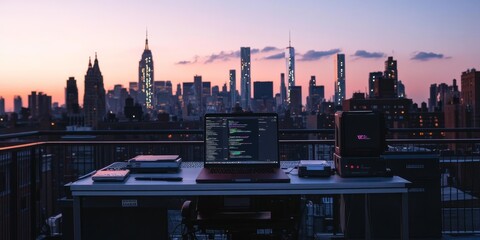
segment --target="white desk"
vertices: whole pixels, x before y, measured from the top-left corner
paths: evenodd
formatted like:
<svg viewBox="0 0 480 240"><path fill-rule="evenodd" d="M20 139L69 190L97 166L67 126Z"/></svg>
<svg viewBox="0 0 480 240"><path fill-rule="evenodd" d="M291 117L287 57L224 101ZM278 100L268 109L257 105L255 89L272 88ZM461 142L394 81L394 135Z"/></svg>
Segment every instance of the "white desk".
<svg viewBox="0 0 480 240"><path fill-rule="evenodd" d="M336 175L328 178L301 178L290 173L291 183L231 183L225 184L207 183L197 184L195 180L201 168L184 168L179 173L163 174L131 174L129 178L124 182L120 183L112 182L93 182L90 177L72 183L70 187L74 201L73 211L74 217L74 230L75 240L81 240L80 228L81 226L81 198L98 196L102 197L113 196L158 196L169 197L192 196L241 195L321 195L344 194L368 194L397 193L401 195L402 203L402 218L401 231L403 239L408 239L408 191L407 187L408 181L396 176L388 178L379 177L365 178L342 178ZM181 176L184 180L180 182L154 181L139 181L134 179L138 176Z"/></svg>

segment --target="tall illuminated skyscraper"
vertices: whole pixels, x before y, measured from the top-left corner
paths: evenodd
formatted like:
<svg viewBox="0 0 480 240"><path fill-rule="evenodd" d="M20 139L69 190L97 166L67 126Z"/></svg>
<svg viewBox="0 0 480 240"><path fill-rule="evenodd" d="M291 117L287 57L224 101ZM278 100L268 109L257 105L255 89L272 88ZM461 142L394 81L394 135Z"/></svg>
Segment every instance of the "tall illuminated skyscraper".
<svg viewBox="0 0 480 240"><path fill-rule="evenodd" d="M141 59L139 62L139 81L138 88L139 86L138 98L138 102L143 105L147 109L153 109L153 104L154 95L153 91L154 71L154 65L153 60L152 53L148 45L148 34L145 41L145 48L142 55Z"/></svg>
<svg viewBox="0 0 480 240"><path fill-rule="evenodd" d="M287 104L291 104L291 88L296 85L295 84L295 51L293 47L291 46L291 42L289 38L289 45L286 49L285 55L286 59L286 64L288 81L287 92L287 98L286 100Z"/></svg>
<svg viewBox="0 0 480 240"><path fill-rule="evenodd" d="M236 71L235 69L231 69L229 72L229 76L230 94L230 99L231 107L232 109L235 105L237 101L236 96Z"/></svg>
<svg viewBox="0 0 480 240"><path fill-rule="evenodd" d="M251 74L250 47L241 47L240 56L241 54L241 106L244 110L248 110L250 109L251 87Z"/></svg>
<svg viewBox="0 0 480 240"><path fill-rule="evenodd" d="M334 60L334 76L335 80L334 87L334 105L337 106L341 106L343 101L344 100L345 100L346 93L345 74L345 55L343 54L337 54Z"/></svg>

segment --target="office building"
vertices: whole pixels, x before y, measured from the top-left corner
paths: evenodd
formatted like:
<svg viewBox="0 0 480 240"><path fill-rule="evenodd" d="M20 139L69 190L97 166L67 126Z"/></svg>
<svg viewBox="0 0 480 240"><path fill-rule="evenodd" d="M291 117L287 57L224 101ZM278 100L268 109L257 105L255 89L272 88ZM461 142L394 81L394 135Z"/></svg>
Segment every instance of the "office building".
<svg viewBox="0 0 480 240"><path fill-rule="evenodd" d="M115 114L117 116L123 115L124 108L125 106L125 102L128 96L128 93L126 88L125 88L120 84L116 84L113 89L108 91L107 96L107 100L108 112Z"/></svg>
<svg viewBox="0 0 480 240"><path fill-rule="evenodd" d="M15 95L14 98L14 112L16 113L20 113L23 106L22 100L21 96L17 95Z"/></svg>
<svg viewBox="0 0 480 240"><path fill-rule="evenodd" d="M244 110L248 110L250 109L251 87L251 68L250 47L241 47L240 55L241 59L241 106Z"/></svg>
<svg viewBox="0 0 480 240"><path fill-rule="evenodd" d="M287 98L286 100L287 104L291 104L291 88L296 85L295 84L295 51L291 44L290 39L289 41L289 45L286 49L285 55L286 59L286 67L288 80L287 93Z"/></svg>
<svg viewBox="0 0 480 240"><path fill-rule="evenodd" d="M301 86L292 86L291 89L291 93L290 97L291 101L289 108L292 115L300 115L302 112L302 97Z"/></svg>
<svg viewBox="0 0 480 240"><path fill-rule="evenodd" d="M232 107L235 106L235 105L237 101L236 96L236 70L232 69L229 72L229 76L230 94L230 108L234 108Z"/></svg>
<svg viewBox="0 0 480 240"><path fill-rule="evenodd" d="M66 83L65 94L65 101L67 112L67 114L75 114L79 113L80 109L78 99L78 90L76 81L74 77L69 77L69 78Z"/></svg>
<svg viewBox="0 0 480 240"><path fill-rule="evenodd" d="M320 105L324 100L324 86L317 86L316 83L316 78L315 76L311 76L311 78L309 82L309 87L307 99L307 111L312 112L318 112L320 109Z"/></svg>
<svg viewBox="0 0 480 240"><path fill-rule="evenodd" d="M130 96L133 98L134 102L137 102L138 104L138 91L139 87L138 86L138 82L129 82L129 86L128 91Z"/></svg>
<svg viewBox="0 0 480 240"><path fill-rule="evenodd" d="M381 77L375 81L374 88L374 98L379 99L393 98L397 98L397 93L396 95L394 84L394 80L390 78Z"/></svg>
<svg viewBox="0 0 480 240"><path fill-rule="evenodd" d="M30 95L28 97L28 106L30 111L30 115L32 119L39 120L49 120L51 115L52 98L42 92L37 93L36 91L32 91Z"/></svg>
<svg viewBox="0 0 480 240"><path fill-rule="evenodd" d="M461 97L463 101L463 104L468 114L466 114L465 125L464 127L472 127L476 128L480 127L480 72L475 69L469 69L461 74Z"/></svg>
<svg viewBox="0 0 480 240"><path fill-rule="evenodd" d="M280 88L281 106L283 108L285 108L286 104L287 94L287 89L285 83L285 75L286 74L282 73L280 75Z"/></svg>
<svg viewBox="0 0 480 240"><path fill-rule="evenodd" d="M398 97L398 78L397 61L393 59L392 55L391 57L390 55L386 61L385 60L385 65L384 78L392 80L393 84L394 92L394 97Z"/></svg>
<svg viewBox="0 0 480 240"><path fill-rule="evenodd" d="M397 87L398 91L397 89L398 97L400 98L404 98L406 97L406 93L405 86L400 79L397 83Z"/></svg>
<svg viewBox="0 0 480 240"><path fill-rule="evenodd" d="M431 112L435 111L436 105L437 86L437 84L434 84L436 83L430 85L429 91L428 106L429 112Z"/></svg>
<svg viewBox="0 0 480 240"><path fill-rule="evenodd" d="M154 65L153 60L152 53L148 45L148 35L145 41L145 48L142 54L141 59L139 62L139 69L138 98L137 100L144 108L149 110L153 109L154 103L153 80L154 82Z"/></svg>
<svg viewBox="0 0 480 240"><path fill-rule="evenodd" d="M98 61L96 53L93 67L90 59L89 62L87 72L85 76L85 83L84 104L85 124L87 127L98 128L98 122L103 120L106 114L106 105L105 90L103 80L103 76L100 70Z"/></svg>
<svg viewBox="0 0 480 240"><path fill-rule="evenodd" d="M261 82L263 81L258 81L254 82L254 98L255 100L264 99L273 99L273 82L269 81Z"/></svg>
<svg viewBox="0 0 480 240"><path fill-rule="evenodd" d="M379 71L380 72L370 72L369 75L369 82L368 87L369 85L368 97L370 98L374 98L374 91L375 83L380 80L383 76L383 73Z"/></svg>
<svg viewBox="0 0 480 240"><path fill-rule="evenodd" d="M346 90L345 63L345 55L343 54L338 54L335 56L334 63L334 95L334 100L335 106L341 106L343 101L344 99L345 101L346 94Z"/></svg>
<svg viewBox="0 0 480 240"><path fill-rule="evenodd" d="M4 98L0 96L0 115L4 115L5 113L5 100Z"/></svg>
<svg viewBox="0 0 480 240"><path fill-rule="evenodd" d="M194 93L196 110L200 116L201 115L203 114L203 91L202 76L196 75L194 77Z"/></svg>

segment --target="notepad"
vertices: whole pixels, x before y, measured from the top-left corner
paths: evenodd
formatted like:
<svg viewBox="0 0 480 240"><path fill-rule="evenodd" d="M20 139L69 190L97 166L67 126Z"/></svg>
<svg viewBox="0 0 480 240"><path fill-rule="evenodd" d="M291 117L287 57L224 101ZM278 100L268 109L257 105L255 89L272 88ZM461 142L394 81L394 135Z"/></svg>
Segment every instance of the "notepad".
<svg viewBox="0 0 480 240"><path fill-rule="evenodd" d="M92 180L96 182L100 181L103 182L109 182L107 181L116 182L121 182L125 180L129 175L130 174L130 170L99 170L101 171L97 171L92 177Z"/></svg>

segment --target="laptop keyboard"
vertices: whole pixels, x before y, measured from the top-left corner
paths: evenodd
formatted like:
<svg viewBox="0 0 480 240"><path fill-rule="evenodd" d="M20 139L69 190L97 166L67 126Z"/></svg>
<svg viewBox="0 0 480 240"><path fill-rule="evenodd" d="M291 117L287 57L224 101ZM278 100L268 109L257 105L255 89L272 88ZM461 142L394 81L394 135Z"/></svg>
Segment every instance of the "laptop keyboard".
<svg viewBox="0 0 480 240"><path fill-rule="evenodd" d="M215 168L211 168L210 171L211 173L218 174L251 174L272 173L273 171L273 169L269 168L225 168L217 167Z"/></svg>

